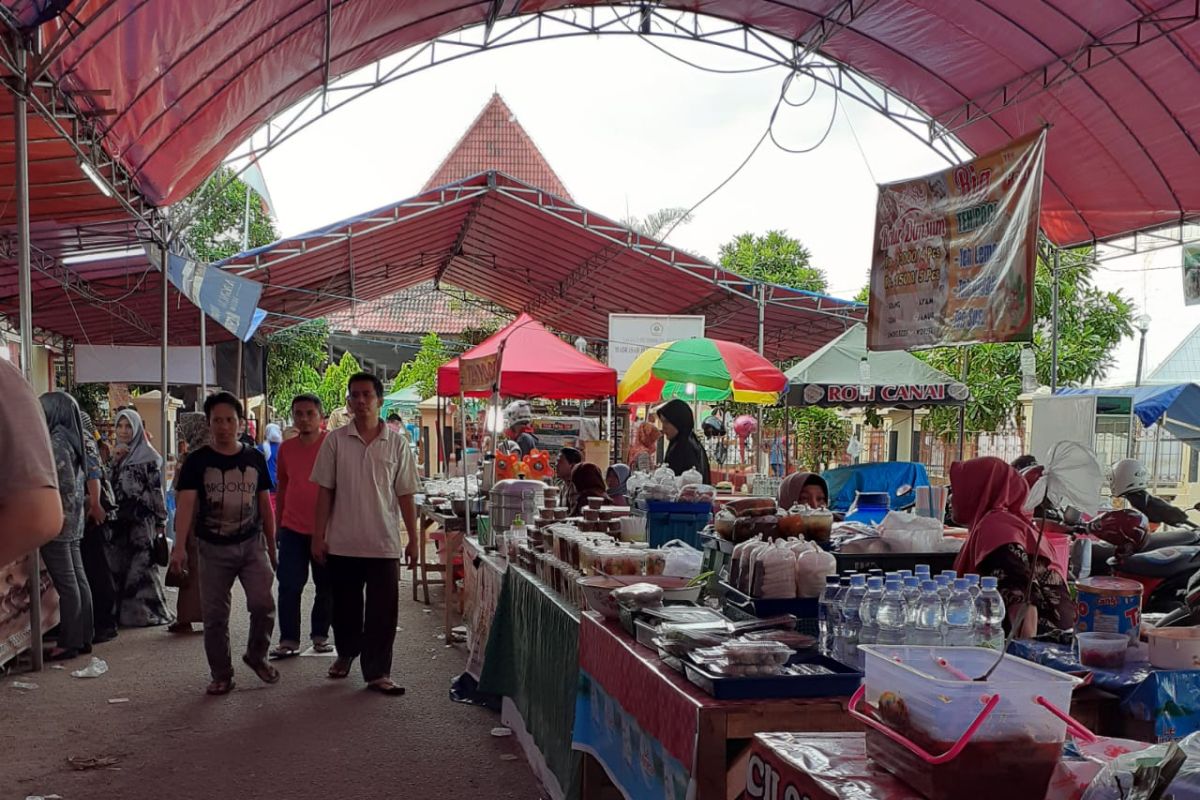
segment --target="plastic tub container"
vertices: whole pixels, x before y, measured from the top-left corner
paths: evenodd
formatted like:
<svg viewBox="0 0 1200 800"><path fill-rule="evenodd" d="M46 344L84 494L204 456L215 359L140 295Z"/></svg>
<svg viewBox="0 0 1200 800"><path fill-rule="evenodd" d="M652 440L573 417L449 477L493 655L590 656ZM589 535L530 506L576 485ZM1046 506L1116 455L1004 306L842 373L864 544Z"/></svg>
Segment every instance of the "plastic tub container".
<svg viewBox="0 0 1200 800"><path fill-rule="evenodd" d="M1127 636L1130 645L1136 645L1140 629L1140 613L1143 585L1136 581L1116 577L1101 576L1082 579L1076 582L1078 606L1076 632L1089 632L1121 633Z"/></svg>
<svg viewBox="0 0 1200 800"><path fill-rule="evenodd" d="M1081 632L1076 634L1076 642L1080 663L1087 667L1111 669L1121 669L1124 665L1129 644L1128 636L1124 634L1100 632Z"/></svg>
<svg viewBox="0 0 1200 800"><path fill-rule="evenodd" d="M1088 730L1067 716L1073 688L1080 682L1078 678L1007 655L985 683L968 679L984 674L996 660L996 652L985 648L893 646L862 646L866 664L864 685L850 702L850 713L868 726L866 741L869 756L930 800L949 800L963 797L963 788L969 786L972 800L1006 800L1043 797L1055 769L1068 728L1077 736L1094 739ZM870 717L857 708L864 699L874 708Z"/></svg>

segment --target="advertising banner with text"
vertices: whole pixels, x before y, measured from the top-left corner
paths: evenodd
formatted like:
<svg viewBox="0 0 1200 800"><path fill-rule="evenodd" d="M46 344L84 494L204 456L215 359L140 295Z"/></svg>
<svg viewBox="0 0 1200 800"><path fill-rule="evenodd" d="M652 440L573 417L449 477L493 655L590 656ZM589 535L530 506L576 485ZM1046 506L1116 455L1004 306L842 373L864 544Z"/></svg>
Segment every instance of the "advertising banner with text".
<svg viewBox="0 0 1200 800"><path fill-rule="evenodd" d="M1034 316L1034 286L1046 132L1042 130L1017 140L999 150L938 173L880 186L873 246L868 324L869 350L906 350L987 342L1031 341Z"/></svg>

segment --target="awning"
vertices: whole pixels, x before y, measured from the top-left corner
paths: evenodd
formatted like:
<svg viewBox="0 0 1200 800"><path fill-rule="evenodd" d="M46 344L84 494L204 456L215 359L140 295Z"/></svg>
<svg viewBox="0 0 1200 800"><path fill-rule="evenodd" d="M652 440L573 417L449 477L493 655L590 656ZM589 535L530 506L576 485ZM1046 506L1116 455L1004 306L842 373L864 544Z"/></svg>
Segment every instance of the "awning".
<svg viewBox="0 0 1200 800"><path fill-rule="evenodd" d="M866 327L856 325L785 372L789 380L788 403L796 406L813 405L831 407L883 406L910 408L940 405L957 405L965 403L969 396L968 387L905 351L869 352L866 345ZM868 367L864 377L862 365L864 358Z"/></svg>
<svg viewBox="0 0 1200 800"><path fill-rule="evenodd" d="M1055 394L1115 397L1131 397L1133 401L1133 412L1146 428L1161 421L1164 427L1177 438L1193 446L1200 446L1200 385L1193 383L1145 386L1135 388L1060 388Z"/></svg>

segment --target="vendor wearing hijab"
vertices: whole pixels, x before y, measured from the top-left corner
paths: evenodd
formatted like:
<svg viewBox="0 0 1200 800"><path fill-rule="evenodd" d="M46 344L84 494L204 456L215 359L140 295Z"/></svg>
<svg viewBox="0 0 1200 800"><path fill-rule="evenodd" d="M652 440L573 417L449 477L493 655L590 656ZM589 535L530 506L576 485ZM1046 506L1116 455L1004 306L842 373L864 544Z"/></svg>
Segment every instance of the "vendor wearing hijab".
<svg viewBox="0 0 1200 800"><path fill-rule="evenodd" d="M614 505L630 506L627 483L631 474L630 467L622 463L617 463L609 466L605 476L607 492Z"/></svg>
<svg viewBox="0 0 1200 800"><path fill-rule="evenodd" d="M587 507L589 498L601 498L606 505L611 504L612 500L607 493L607 486L598 466L589 462L584 462L574 467L571 476L571 480L575 493L574 504L572 508L572 516L581 515L583 507Z"/></svg>
<svg viewBox="0 0 1200 800"><path fill-rule="evenodd" d="M711 483L709 462L705 448L695 433L695 419L691 408L684 400L674 399L656 409L661 424L663 433L670 443L666 450L664 461L678 477L689 469L696 469L701 475L704 484Z"/></svg>
<svg viewBox="0 0 1200 800"><path fill-rule="evenodd" d="M265 438L261 449L267 460L268 472L271 478L272 485L276 485L278 451L283 441L283 432L281 426L275 423L268 423L265 429Z"/></svg>
<svg viewBox="0 0 1200 800"><path fill-rule="evenodd" d="M116 520L112 525L112 538L108 548L109 563L114 576L118 623L124 627L144 627L171 624L175 618L167 607L160 568L153 560L153 543L158 531L166 526L167 516L163 488L162 459L148 441L141 417L131 408L118 413L115 425L118 453L112 467L114 492L117 504Z"/></svg>
<svg viewBox="0 0 1200 800"><path fill-rule="evenodd" d="M656 461L658 442L661 436L661 431L652 422L644 421L637 425L634 435L634 440L629 452L629 463L632 469L644 472L651 472Z"/></svg>
<svg viewBox="0 0 1200 800"><path fill-rule="evenodd" d="M807 506L814 509L827 508L829 502L827 482L817 473L799 472L787 476L781 483L778 495L778 505L785 510L791 508L795 505Z"/></svg>
<svg viewBox="0 0 1200 800"><path fill-rule="evenodd" d="M1068 594L1065 575L1054 564L1053 553L1046 538L1038 548L1038 533L1024 507L1028 491L1026 482L1016 470L1000 459L985 456L951 465L952 513L957 523L970 529L968 538L957 557L953 568L960 574L974 573L998 578L1000 592L1008 610L1005 626L1006 632L1018 618L1027 603L1032 604L1017 635L1025 637L1074 627L1075 607ZM1027 597L1031 573L1033 577L1031 597Z"/></svg>

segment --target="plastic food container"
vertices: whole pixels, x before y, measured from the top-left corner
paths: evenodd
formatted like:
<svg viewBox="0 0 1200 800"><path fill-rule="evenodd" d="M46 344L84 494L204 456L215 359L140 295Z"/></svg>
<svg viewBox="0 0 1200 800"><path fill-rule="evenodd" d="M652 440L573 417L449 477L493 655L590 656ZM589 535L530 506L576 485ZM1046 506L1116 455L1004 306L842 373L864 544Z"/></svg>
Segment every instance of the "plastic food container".
<svg viewBox="0 0 1200 800"><path fill-rule="evenodd" d="M1149 659L1152 666L1159 669L1184 669L1189 670L1200 669L1200 627L1181 627L1179 628L1155 628L1148 633L1149 651Z"/></svg>
<svg viewBox="0 0 1200 800"><path fill-rule="evenodd" d="M985 648L892 646L863 646L867 671L863 686L850 701L849 712L868 727L866 739L868 756L930 800L950 800L963 797L963 787L970 787L970 800L1007 800L1044 797L1069 728L1076 737L1093 740L1092 733L1067 715L1073 689L1080 679L1012 656L1005 656L985 683L968 679L985 673L995 661L997 652ZM870 717L858 708L864 699L874 709Z"/></svg>
<svg viewBox="0 0 1200 800"><path fill-rule="evenodd" d="M1140 613L1143 585L1134 580L1102 576L1082 579L1077 582L1078 614L1076 632L1099 632L1124 634L1132 645L1136 644L1140 626Z"/></svg>
<svg viewBox="0 0 1200 800"><path fill-rule="evenodd" d="M616 620L620 618L620 610L618 602L611 596L614 589L622 588L623 584L604 577L597 577L578 578L577 584L582 589L587 606L591 610L601 614L607 619Z"/></svg>
<svg viewBox="0 0 1200 800"><path fill-rule="evenodd" d="M1081 632L1076 634L1076 644L1081 665L1089 667L1120 670L1124 665L1129 644L1128 638L1125 634L1098 632Z"/></svg>

